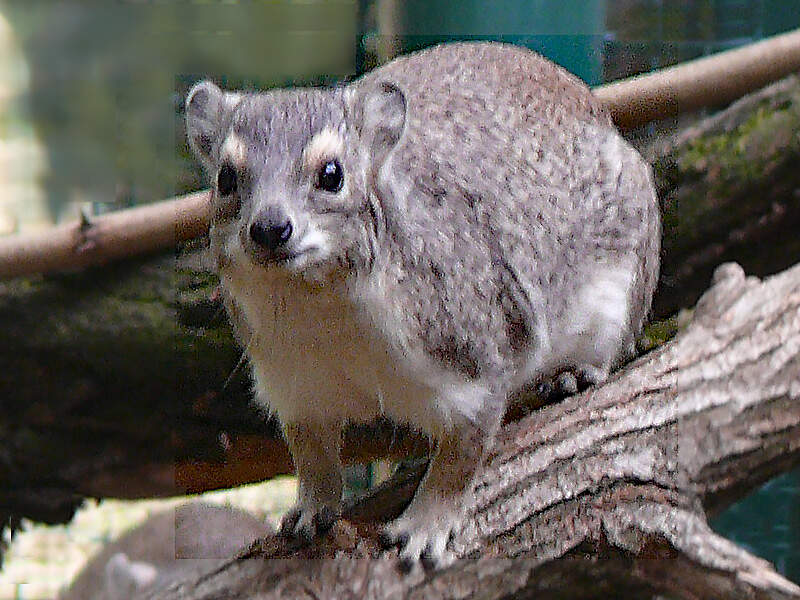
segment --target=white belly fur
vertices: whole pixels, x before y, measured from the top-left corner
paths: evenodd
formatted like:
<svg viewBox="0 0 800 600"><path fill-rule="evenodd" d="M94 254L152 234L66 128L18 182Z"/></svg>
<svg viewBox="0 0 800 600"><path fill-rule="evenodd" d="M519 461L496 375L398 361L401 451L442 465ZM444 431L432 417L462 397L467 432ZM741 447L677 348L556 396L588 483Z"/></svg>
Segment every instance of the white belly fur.
<svg viewBox="0 0 800 600"><path fill-rule="evenodd" d="M254 335L247 349L254 373L257 401L276 413L283 423L310 420L335 423L369 420L382 413L432 432L443 419L436 409L437 391L422 378L413 376L391 351L380 333L367 326L351 304L332 291L322 287L314 289L303 283L282 277L263 276L256 281L250 271L246 276L225 275L224 282L242 310ZM430 428L424 425L435 422Z"/></svg>
<svg viewBox="0 0 800 600"><path fill-rule="evenodd" d="M622 350L622 345L629 332L631 289L634 277L634 268L629 265L613 266L598 264L591 270L593 274L577 293L571 305L561 319L555 321L551 333L551 347L547 357L542 363L543 373L556 372L566 366L575 367L589 365L606 372L617 360Z"/></svg>
<svg viewBox="0 0 800 600"><path fill-rule="evenodd" d="M472 419L485 399L486 388L479 382L469 382L446 372L432 361L406 355L386 342L391 322L374 328L341 293L282 276L249 269L224 273L223 281L241 308L254 335L246 348L253 370L257 402L276 413L282 422L311 421L338 423L370 420L381 413L433 434L449 426L455 415ZM623 268L600 268L578 296L564 319L544 324L541 334L542 343L514 379L515 387L563 366L589 364L606 369L618 353L629 309L630 270Z"/></svg>

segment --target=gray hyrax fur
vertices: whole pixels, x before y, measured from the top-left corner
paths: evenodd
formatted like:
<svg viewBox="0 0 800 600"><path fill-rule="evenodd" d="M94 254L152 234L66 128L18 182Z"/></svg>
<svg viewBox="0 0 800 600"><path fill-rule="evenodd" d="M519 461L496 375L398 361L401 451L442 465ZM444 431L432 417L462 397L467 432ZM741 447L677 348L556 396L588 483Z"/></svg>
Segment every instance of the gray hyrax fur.
<svg viewBox="0 0 800 600"><path fill-rule="evenodd" d="M207 81L194 86L187 98L188 137L214 184L210 243L237 328L251 363L258 401L279 415L301 481L298 504L283 523L283 531L307 538L328 526L339 510L343 482L338 454L342 424L384 415L427 432L435 442L435 455L409 508L385 529L384 541L398 543L406 565L425 557L444 563L452 558L446 547L484 456L492 445L509 394L524 384L572 371L592 383L603 382L612 367L629 356L651 303L659 264L660 220L649 167L617 132L599 102L578 79L529 50L494 43L460 43L440 46L397 59L346 86L330 89L293 89L254 94L226 93Z"/></svg>

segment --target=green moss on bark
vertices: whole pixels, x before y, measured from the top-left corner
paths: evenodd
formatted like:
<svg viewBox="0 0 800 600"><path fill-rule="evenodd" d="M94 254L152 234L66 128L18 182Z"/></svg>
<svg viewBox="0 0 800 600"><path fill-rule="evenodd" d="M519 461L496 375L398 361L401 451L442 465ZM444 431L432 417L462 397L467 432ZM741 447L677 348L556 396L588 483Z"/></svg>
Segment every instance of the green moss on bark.
<svg viewBox="0 0 800 600"><path fill-rule="evenodd" d="M723 125L690 135L653 161L654 173L662 205L664 230L662 279L655 305L656 316L665 317L693 304L708 285L714 268L722 262L737 261L750 273L761 276L785 269L800 258L800 239L796 234L800 220L800 79L794 77L777 84L773 91L766 90L757 102L744 101L721 114Z"/></svg>

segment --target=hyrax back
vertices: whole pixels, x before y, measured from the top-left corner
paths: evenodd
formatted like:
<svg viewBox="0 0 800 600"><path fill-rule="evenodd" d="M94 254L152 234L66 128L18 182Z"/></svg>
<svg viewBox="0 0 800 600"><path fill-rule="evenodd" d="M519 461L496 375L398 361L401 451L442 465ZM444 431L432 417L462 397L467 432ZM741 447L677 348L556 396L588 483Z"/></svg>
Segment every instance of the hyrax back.
<svg viewBox="0 0 800 600"><path fill-rule="evenodd" d="M350 85L330 90L286 90L244 95L225 93L207 82L194 87L187 100L188 131L193 147L208 168L215 190L211 245L254 371L256 393L282 420L301 483L299 505L285 522L285 530L307 537L330 524L340 508L341 478L338 458L339 430L346 420L366 420L382 413L432 434L437 453L410 507L386 529L386 541L403 545L402 557L411 564L422 555L441 560L450 558L445 548L484 453L490 449L508 394L523 384L571 370L592 382L599 382L628 354L649 308L658 270L660 220L648 166L620 136L590 91L574 77L532 52L502 44L466 43L440 46L393 61Z"/></svg>

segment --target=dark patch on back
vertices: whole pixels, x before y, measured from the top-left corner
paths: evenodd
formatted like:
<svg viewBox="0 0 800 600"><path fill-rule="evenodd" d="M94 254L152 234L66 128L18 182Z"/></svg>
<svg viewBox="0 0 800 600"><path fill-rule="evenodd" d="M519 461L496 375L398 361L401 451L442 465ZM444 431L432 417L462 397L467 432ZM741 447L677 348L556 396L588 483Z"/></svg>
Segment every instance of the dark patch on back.
<svg viewBox="0 0 800 600"><path fill-rule="evenodd" d="M447 194L447 190L443 187L435 187L432 191L432 196L438 207L442 207L446 200Z"/></svg>
<svg viewBox="0 0 800 600"><path fill-rule="evenodd" d="M210 156L212 151L212 140L208 135L200 134L195 136L194 140L195 144L201 153L205 156Z"/></svg>
<svg viewBox="0 0 800 600"><path fill-rule="evenodd" d="M465 375L471 380L479 379L481 373L481 369L476 350L468 340L458 340L454 335L447 335L435 340L425 339L424 348L426 352L451 370L455 370Z"/></svg>
<svg viewBox="0 0 800 600"><path fill-rule="evenodd" d="M513 352L518 353L527 348L532 342L533 334L528 325L531 320L531 303L524 288L511 264L505 258L493 229L490 225L487 243L496 272L499 272L497 301L500 307L505 322L507 340Z"/></svg>
<svg viewBox="0 0 800 600"><path fill-rule="evenodd" d="M432 273L436 279L440 280L444 280L444 275L440 267L434 261L430 261L430 268Z"/></svg>
<svg viewBox="0 0 800 600"><path fill-rule="evenodd" d="M511 277L508 271L502 270L500 279L497 300L502 312L506 327L506 336L512 351L517 354L529 346L532 336L526 320L526 314L520 305L522 291L514 281L510 281Z"/></svg>
<svg viewBox="0 0 800 600"><path fill-rule="evenodd" d="M471 192L465 191L462 195L466 205L468 206L470 210L474 212L481 201L480 197L473 194Z"/></svg>

